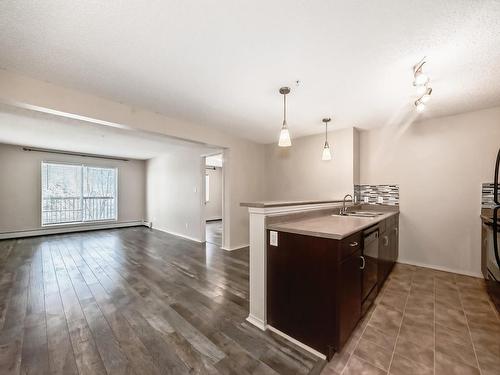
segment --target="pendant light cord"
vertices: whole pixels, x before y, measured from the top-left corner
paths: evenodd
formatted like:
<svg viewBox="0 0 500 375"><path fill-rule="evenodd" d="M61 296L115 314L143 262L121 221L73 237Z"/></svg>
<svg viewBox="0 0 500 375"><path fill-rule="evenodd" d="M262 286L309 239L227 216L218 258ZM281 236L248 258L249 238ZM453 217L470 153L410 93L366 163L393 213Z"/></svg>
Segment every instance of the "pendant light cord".
<svg viewBox="0 0 500 375"><path fill-rule="evenodd" d="M287 125L286 118L286 94L283 94L284 98L284 116L283 125Z"/></svg>
<svg viewBox="0 0 500 375"><path fill-rule="evenodd" d="M328 140L327 136L328 132L327 133L328 127L328 122L326 122L325 131L325 143L328 144Z"/></svg>

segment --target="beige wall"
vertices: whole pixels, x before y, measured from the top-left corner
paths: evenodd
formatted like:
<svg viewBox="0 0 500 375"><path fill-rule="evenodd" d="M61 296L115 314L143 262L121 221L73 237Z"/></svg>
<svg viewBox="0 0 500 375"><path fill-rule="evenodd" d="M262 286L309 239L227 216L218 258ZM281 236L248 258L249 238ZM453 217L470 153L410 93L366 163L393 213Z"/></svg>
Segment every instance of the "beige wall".
<svg viewBox="0 0 500 375"><path fill-rule="evenodd" d="M266 145L266 199L271 200L299 200L322 199L342 199L345 194L353 192L353 184L357 178L358 166L354 165L357 161L355 145L357 141L357 130L352 128L329 132L329 142L333 156L331 161L325 161L321 160L324 141L324 134L304 137L293 139L291 148L281 148L274 144Z"/></svg>
<svg viewBox="0 0 500 375"><path fill-rule="evenodd" d="M179 151L170 154L154 158L147 161L147 217L154 228L185 237L198 241L202 241L204 237L201 224L202 211L201 204L203 198L202 172L204 168L201 156L193 151Z"/></svg>
<svg viewBox="0 0 500 375"><path fill-rule="evenodd" d="M255 201L265 199L264 168L264 145L257 144L204 125L182 121L150 111L34 79L0 69L0 102L15 106L68 117L81 119L105 126L112 126L132 130L139 130L153 132L206 144L215 145L224 149L225 184L226 188L224 210L225 223L224 228L225 248L232 249L249 244L248 222L248 209L239 206L241 202Z"/></svg>
<svg viewBox="0 0 500 375"><path fill-rule="evenodd" d="M222 168L216 167L214 169L208 168L205 173L209 175L209 201L205 205L205 220L213 220L222 219Z"/></svg>
<svg viewBox="0 0 500 375"><path fill-rule="evenodd" d="M500 144L500 107L474 112L364 132L360 134L361 183L374 184L394 183L400 185L400 261L431 266L474 275L480 275L480 207L481 183L493 180L494 161Z"/></svg>
<svg viewBox="0 0 500 375"><path fill-rule="evenodd" d="M118 167L118 222L142 221L145 216L145 162L137 160L123 161L53 154L52 153L30 152L23 151L21 146L0 144L0 233L37 230L41 229L41 161L48 161L74 163L83 163L98 166Z"/></svg>

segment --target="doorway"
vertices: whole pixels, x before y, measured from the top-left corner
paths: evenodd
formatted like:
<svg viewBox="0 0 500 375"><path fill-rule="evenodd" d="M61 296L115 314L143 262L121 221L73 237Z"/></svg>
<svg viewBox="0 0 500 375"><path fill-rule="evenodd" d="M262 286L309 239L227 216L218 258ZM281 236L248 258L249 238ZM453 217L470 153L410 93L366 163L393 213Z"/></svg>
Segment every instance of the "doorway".
<svg viewBox="0 0 500 375"><path fill-rule="evenodd" d="M205 159L205 222L206 220L205 231L206 242L222 247L223 241L223 154L209 155Z"/></svg>

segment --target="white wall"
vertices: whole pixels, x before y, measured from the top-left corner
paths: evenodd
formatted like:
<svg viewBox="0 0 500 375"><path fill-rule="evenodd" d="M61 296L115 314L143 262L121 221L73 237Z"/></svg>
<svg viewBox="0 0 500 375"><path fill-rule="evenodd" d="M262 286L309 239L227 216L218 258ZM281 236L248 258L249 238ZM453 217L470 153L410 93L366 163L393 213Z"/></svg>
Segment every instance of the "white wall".
<svg viewBox="0 0 500 375"><path fill-rule="evenodd" d="M42 229L41 224L41 161L47 161L90 164L97 166L118 167L118 222L142 221L145 216L145 162L138 160L123 161L63 155L50 153L32 152L23 151L21 146L0 144L0 233L37 230Z"/></svg>
<svg viewBox="0 0 500 375"><path fill-rule="evenodd" d="M402 124L389 128L383 128L360 133L361 183L374 184L394 183L400 185L400 261L437 267L467 274L480 275L480 207L481 183L493 180L494 163L500 144L500 107L452 116L439 118L416 123Z"/></svg>
<svg viewBox="0 0 500 375"><path fill-rule="evenodd" d="M205 220L217 220L222 219L222 168L214 167L215 169L210 168L206 169L206 172L209 176L209 201L205 205Z"/></svg>
<svg viewBox="0 0 500 375"><path fill-rule="evenodd" d="M154 228L185 237L201 242L204 238L201 223L202 214L201 203L203 198L203 191L202 174L205 168L200 155L193 151L179 151L148 160L146 164L147 174L147 218L152 224Z"/></svg>
<svg viewBox="0 0 500 375"><path fill-rule="evenodd" d="M353 183L357 180L358 166L354 165L358 161L355 155L356 151L354 147L357 140L357 130L353 128L329 131L329 142L332 153L332 160L326 161L321 160L324 141L324 134L298 138L292 140L292 148L281 148L274 144L266 145L266 199L271 200L300 200L323 199L342 199L345 194L353 192Z"/></svg>
<svg viewBox="0 0 500 375"><path fill-rule="evenodd" d="M249 241L248 227L249 223L248 210L244 207L240 207L240 203L265 199L264 168L264 152L265 146L242 139L210 127L176 119L150 111L38 80L0 69L0 102L6 104L47 113L51 113L66 117L82 119L96 124L134 130L153 132L206 144L215 145L224 149L224 175L226 191L224 195L225 202L224 245L228 250L248 245Z"/></svg>

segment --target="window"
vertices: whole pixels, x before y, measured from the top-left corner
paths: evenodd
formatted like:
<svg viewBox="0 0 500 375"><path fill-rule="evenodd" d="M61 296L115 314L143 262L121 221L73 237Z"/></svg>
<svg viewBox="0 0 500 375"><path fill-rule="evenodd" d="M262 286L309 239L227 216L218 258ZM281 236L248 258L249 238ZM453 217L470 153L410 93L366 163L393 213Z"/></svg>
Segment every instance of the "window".
<svg viewBox="0 0 500 375"><path fill-rule="evenodd" d="M47 163L43 162L42 167L42 225L85 222L92 221L117 220L117 168L110 168L94 167L82 165Z"/></svg>
<svg viewBox="0 0 500 375"><path fill-rule="evenodd" d="M209 190L210 183L210 179L208 174L206 174L205 177L205 202L209 202L210 194L210 188Z"/></svg>

